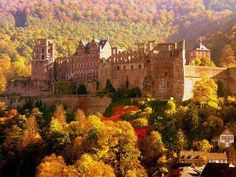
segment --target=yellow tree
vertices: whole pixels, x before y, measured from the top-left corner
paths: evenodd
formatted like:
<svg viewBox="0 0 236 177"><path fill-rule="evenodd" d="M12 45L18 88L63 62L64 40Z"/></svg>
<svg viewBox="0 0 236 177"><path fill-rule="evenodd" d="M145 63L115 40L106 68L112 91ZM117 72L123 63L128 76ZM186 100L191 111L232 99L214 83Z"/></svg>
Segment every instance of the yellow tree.
<svg viewBox="0 0 236 177"><path fill-rule="evenodd" d="M194 102L199 104L202 105L207 105L211 107L217 108L218 106L218 102L217 91L218 87L214 80L213 80L205 77L200 80L195 82L194 88L193 91L193 98L192 98Z"/></svg>
<svg viewBox="0 0 236 177"><path fill-rule="evenodd" d="M7 81L3 72L1 68L0 69L0 94L3 94L5 91L7 85Z"/></svg>

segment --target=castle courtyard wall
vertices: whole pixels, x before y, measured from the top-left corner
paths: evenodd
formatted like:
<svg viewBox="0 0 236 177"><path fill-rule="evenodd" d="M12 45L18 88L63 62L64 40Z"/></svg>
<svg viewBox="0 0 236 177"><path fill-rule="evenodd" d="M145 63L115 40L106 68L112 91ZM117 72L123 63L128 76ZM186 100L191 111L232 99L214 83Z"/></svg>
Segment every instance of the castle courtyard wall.
<svg viewBox="0 0 236 177"><path fill-rule="evenodd" d="M229 88L229 73L227 69L228 68L214 67L197 66L189 65L185 65L184 88L184 99L182 100L187 100L193 97L193 89L196 81L201 80L203 76L204 77L207 77L213 79L216 83L219 79L220 80L223 82L225 88ZM235 82L234 84L236 84Z"/></svg>

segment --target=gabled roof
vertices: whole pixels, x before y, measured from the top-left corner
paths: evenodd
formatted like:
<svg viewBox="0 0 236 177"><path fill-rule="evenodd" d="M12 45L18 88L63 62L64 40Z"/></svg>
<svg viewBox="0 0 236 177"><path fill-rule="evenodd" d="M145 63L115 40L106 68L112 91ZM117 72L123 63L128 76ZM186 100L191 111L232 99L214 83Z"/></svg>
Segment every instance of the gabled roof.
<svg viewBox="0 0 236 177"><path fill-rule="evenodd" d="M216 132L213 137L217 137L221 135L222 134L227 130L232 134L234 133L227 127L223 127L223 128Z"/></svg>
<svg viewBox="0 0 236 177"><path fill-rule="evenodd" d="M99 47L103 48L106 44L108 41L109 40L97 40L99 41L95 41Z"/></svg>
<svg viewBox="0 0 236 177"><path fill-rule="evenodd" d="M202 42L198 42L200 43L195 47L195 50L200 51L210 51L207 47L202 44Z"/></svg>
<svg viewBox="0 0 236 177"><path fill-rule="evenodd" d="M180 151L180 154L179 155L182 160L197 160L203 158L201 157L205 157L209 160L226 160L228 159L226 153L211 152L195 151Z"/></svg>
<svg viewBox="0 0 236 177"><path fill-rule="evenodd" d="M201 177L226 177L226 174L229 168L229 164L223 163L208 163L203 170L203 171L200 176Z"/></svg>

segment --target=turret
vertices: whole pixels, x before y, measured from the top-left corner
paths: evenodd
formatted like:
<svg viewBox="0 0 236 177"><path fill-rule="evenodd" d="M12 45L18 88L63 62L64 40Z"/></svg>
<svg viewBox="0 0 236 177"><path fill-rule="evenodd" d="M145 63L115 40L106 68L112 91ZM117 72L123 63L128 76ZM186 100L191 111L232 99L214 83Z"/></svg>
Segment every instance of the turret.
<svg viewBox="0 0 236 177"><path fill-rule="evenodd" d="M53 63L55 58L54 51L54 45L53 40L49 39L38 39L35 41L34 56L32 62L32 69L31 78L34 80L51 80L53 76Z"/></svg>

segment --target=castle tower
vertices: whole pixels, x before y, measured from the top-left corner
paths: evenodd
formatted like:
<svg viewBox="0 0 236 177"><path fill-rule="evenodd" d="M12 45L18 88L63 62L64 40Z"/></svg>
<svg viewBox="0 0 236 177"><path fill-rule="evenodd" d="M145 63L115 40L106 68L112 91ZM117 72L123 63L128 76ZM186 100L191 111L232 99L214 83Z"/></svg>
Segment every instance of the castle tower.
<svg viewBox="0 0 236 177"><path fill-rule="evenodd" d="M202 58L206 58L210 60L211 60L211 53L210 49L209 49L205 46L202 44L202 40L199 40L199 41L198 45L193 49L195 50L190 51L187 62L188 65L195 65L195 59L197 58L201 59Z"/></svg>
<svg viewBox="0 0 236 177"><path fill-rule="evenodd" d="M31 78L34 80L46 80L50 81L52 79L54 71L53 73L54 52L54 45L53 40L49 39L37 39L35 45L34 53L34 57L32 61L32 69Z"/></svg>

